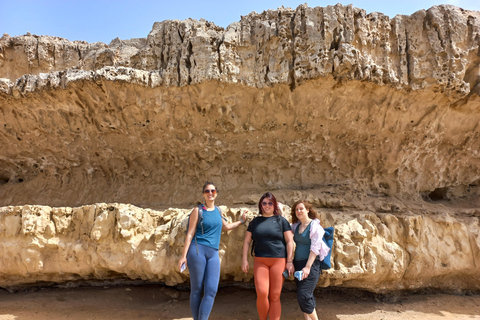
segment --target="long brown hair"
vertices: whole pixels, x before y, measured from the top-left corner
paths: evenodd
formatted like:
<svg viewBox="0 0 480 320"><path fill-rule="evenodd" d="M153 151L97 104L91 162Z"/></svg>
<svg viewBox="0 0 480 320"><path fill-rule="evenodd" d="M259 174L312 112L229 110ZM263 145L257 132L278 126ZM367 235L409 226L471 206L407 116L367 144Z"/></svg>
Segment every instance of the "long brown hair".
<svg viewBox="0 0 480 320"><path fill-rule="evenodd" d="M297 223L299 220L296 215L296 208L300 203L304 204L305 207L308 211L308 217L312 219L318 219L318 215L316 211L313 208L312 204L304 200L299 200L295 202L291 208L292 224Z"/></svg>

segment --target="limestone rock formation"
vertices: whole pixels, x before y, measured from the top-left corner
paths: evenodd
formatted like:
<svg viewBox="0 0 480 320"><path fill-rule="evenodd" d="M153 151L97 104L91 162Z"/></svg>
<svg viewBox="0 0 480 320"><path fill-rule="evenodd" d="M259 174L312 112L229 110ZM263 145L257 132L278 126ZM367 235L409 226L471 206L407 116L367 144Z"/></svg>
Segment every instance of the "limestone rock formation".
<svg viewBox="0 0 480 320"><path fill-rule="evenodd" d="M225 30L205 21L166 21L155 24L147 39L113 40L111 44L75 42L53 37L28 35L12 38L6 35L0 40L0 69L2 144L6 149L0 157L0 180L3 205L43 204L57 206L73 206L99 202L117 202L166 206L193 203L191 184L201 185L205 177L215 178L230 198L224 199L229 206L246 194L271 189L306 189L345 181L355 190L366 190L393 196L416 197L439 190L476 189L480 179L478 126L479 40L480 13L449 6L439 6L407 16L388 17L378 13L365 14L365 10L338 5L326 7L269 10L261 14L252 13Z"/></svg>
<svg viewBox="0 0 480 320"><path fill-rule="evenodd" d="M337 226L335 267L320 284L382 290L429 287L454 288L479 288L473 277L478 278L478 214L480 206L480 113L480 13L444 4L406 16L389 17L349 6L308 7L304 4L296 9L282 8L248 15L224 29L204 20L157 21L146 39L114 40L109 44L72 41L50 36L3 36L0 40L0 202L0 246L4 254L0 262L3 286L33 282L124 277L180 283L187 278L174 269L182 232L180 220L196 201L201 200L200 188L205 180L215 180L220 190L219 202L233 219L236 207L253 206L264 191L272 191L287 205L304 196L321 208L327 225ZM222 280L247 281L236 262L242 231L234 231L223 239Z"/></svg>
<svg viewBox="0 0 480 320"><path fill-rule="evenodd" d="M82 280L138 279L164 282L168 285L175 285L187 281L189 272L180 273L177 266L184 242L188 210L170 209L159 211L122 204L96 204L74 208L53 208L45 206L18 206L2 207L0 214L0 286L5 287L31 284L37 282L60 282ZM332 258L332 269L326 271L317 285L360 288L376 292L383 292L430 287L450 290L467 289L477 289L480 285L480 270L476 267L480 262L480 236L478 220L480 210L466 210L459 212L444 210L440 213L429 209L420 215L410 212L397 214L360 211L347 213L332 209L321 209L321 219L324 225L334 225L336 230L335 242ZM246 230L246 225L223 234L220 247L221 267L221 281L251 281L253 277L252 271L245 275L241 269L243 236ZM221 207L225 215L231 222L238 219L240 208ZM285 216L289 219L289 208L285 207ZM253 217L255 211L250 211L249 218Z"/></svg>

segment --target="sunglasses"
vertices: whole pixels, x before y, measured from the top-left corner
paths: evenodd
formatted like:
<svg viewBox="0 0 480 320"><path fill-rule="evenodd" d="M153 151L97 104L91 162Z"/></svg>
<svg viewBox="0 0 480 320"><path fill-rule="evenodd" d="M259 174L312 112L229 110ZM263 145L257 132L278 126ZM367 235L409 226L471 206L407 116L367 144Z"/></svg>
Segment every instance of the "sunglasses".
<svg viewBox="0 0 480 320"><path fill-rule="evenodd" d="M265 206L269 205L267 206L273 206L273 202L264 202L266 201L262 202L263 207L264 206Z"/></svg>
<svg viewBox="0 0 480 320"><path fill-rule="evenodd" d="M214 189L210 190L206 189L202 192L206 194L209 193L207 194L212 193L214 195L218 192Z"/></svg>

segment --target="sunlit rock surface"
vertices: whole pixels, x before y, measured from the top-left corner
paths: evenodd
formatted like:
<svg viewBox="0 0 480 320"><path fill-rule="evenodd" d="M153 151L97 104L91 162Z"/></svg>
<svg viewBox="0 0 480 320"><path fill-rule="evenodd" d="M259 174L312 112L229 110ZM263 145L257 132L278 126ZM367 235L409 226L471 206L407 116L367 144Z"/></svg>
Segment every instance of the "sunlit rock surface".
<svg viewBox="0 0 480 320"><path fill-rule="evenodd" d="M160 281L170 285L181 284L188 280L188 271L180 274L177 264L182 250L189 210L171 209L160 211L121 204L96 204L79 207L13 206L1 208L0 225L0 286L6 287L45 282L85 281L122 279ZM395 214L355 210L346 213L338 209L326 208L320 210L322 223L327 226L334 225L336 230L332 261L333 268L325 272L318 285L360 288L376 292L383 292L430 287L450 290L475 289L480 285L480 271L476 266L480 263L479 210L465 210L458 212L447 210L430 205L420 214L409 211ZM220 248L221 266L221 280L242 282L253 280L252 271L246 275L241 269L242 246L246 225L223 234ZM238 219L240 208L221 207L226 217L232 222ZM289 208L285 207L285 216L290 219ZM256 214L250 210L248 221Z"/></svg>
<svg viewBox="0 0 480 320"><path fill-rule="evenodd" d="M115 39L109 44L72 41L50 36L3 36L0 40L0 194L1 280L4 286L34 282L121 278L146 279L174 284L184 282L188 275L177 273L176 265L184 234L181 221L196 202L202 199L200 192L205 179L215 181L220 191L218 201L230 218L236 218L236 208L249 207L252 212L262 192L273 191L286 205L306 196L323 212L325 225L337 227L334 268L318 284L364 288L375 291L432 287L465 289L478 288L478 275L480 191L480 112L480 13L451 6L438 6L406 16L389 17L348 6L308 7L303 5L294 10L285 8L250 14L224 29L210 22L193 20L156 22L147 38L125 40ZM243 275L240 269L240 248L245 229L241 228L222 236L222 280L249 281L252 275Z"/></svg>

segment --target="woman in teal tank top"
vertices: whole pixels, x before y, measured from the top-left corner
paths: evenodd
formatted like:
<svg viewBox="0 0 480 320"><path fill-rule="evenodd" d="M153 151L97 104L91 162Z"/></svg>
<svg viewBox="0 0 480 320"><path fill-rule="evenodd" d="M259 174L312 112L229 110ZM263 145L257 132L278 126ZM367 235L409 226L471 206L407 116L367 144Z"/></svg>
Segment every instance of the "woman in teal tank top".
<svg viewBox="0 0 480 320"><path fill-rule="evenodd" d="M321 270L319 261L323 260L330 250L323 240L324 230L320 223L316 212L308 202L302 200L294 203L291 213L292 217L292 230L294 234L294 240L296 245L293 263L296 271L303 272L301 280L295 278L297 289L297 300L301 309L304 314L304 319L310 319L314 320L318 319L316 311L316 301L313 293L317 285Z"/></svg>
<svg viewBox="0 0 480 320"><path fill-rule="evenodd" d="M203 187L203 196L206 202L201 206L202 214L199 222L199 207L195 207L190 215L190 219L182 255L179 261L178 266L181 272L188 265L190 276L190 284L191 288L190 301L190 307L194 320L207 320L210 314L218 288L220 273L220 261L218 252L222 230L230 230L235 228L244 223L246 218L246 213L241 214L240 221L229 223L223 218L221 210L214 203L218 193L215 184L211 182L206 182Z"/></svg>

